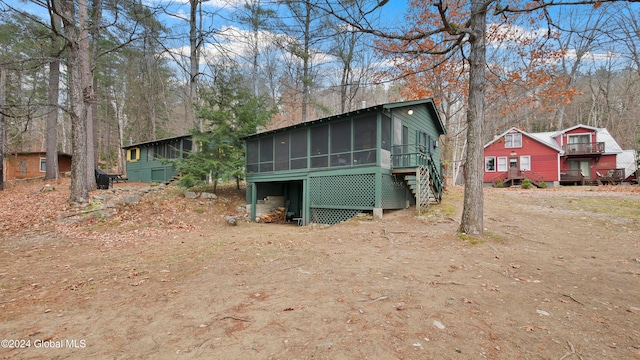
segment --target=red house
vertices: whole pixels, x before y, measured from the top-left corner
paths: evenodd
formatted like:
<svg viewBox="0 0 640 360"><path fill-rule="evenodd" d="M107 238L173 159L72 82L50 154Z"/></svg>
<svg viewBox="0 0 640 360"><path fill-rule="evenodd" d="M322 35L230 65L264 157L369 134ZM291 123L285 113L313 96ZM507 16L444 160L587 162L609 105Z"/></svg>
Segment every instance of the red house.
<svg viewBox="0 0 640 360"><path fill-rule="evenodd" d="M46 172L46 152L20 152L18 153L14 153L4 158L5 162L4 167L4 180L28 179L35 178L44 177ZM71 170L71 155L69 154L58 152L58 165L60 177Z"/></svg>
<svg viewBox="0 0 640 360"><path fill-rule="evenodd" d="M483 181L487 185L494 185L500 181L506 185L519 184L526 178L539 187L543 182L550 186L569 184L579 185L622 182L625 178L625 172L632 172L636 169L626 169L621 166L622 159L617 158L624 152L606 129L580 125L556 132L528 133L516 128L511 128L485 145L484 150L485 167Z"/></svg>

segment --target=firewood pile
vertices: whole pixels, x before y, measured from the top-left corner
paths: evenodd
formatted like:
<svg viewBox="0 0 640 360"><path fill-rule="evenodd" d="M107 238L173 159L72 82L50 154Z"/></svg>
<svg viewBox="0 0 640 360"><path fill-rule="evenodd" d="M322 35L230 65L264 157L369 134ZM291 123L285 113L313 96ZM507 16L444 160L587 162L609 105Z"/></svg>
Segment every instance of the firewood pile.
<svg viewBox="0 0 640 360"><path fill-rule="evenodd" d="M263 214L259 216L257 216L257 222L262 223L281 223L286 222L286 208L284 207L279 207L272 211L273 212Z"/></svg>

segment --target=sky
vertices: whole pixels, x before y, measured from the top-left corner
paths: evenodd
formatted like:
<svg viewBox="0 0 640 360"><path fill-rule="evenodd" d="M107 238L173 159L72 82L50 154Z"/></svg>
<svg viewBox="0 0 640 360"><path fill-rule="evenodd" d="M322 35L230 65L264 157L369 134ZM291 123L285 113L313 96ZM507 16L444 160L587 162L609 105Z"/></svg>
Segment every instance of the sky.
<svg viewBox="0 0 640 360"><path fill-rule="evenodd" d="M203 15L203 28L211 27L217 29L218 33L215 39L209 37L204 56L220 56L220 43L233 53L241 54L247 45L237 39L242 37L244 31L234 18L237 13L237 8L242 6L245 0L204 0L201 5ZM187 0L143 0L148 7L168 6L168 10L159 15L160 21L171 29L176 38L169 46L179 51L182 46L183 51L188 48L188 30L189 4ZM409 8L408 1L400 0L389 0L377 13L381 24L393 26L404 22L405 14ZM549 10L551 16L561 18L565 20L570 19L574 23L581 23L596 20L589 17L589 7L577 8L572 7L571 11L553 7ZM602 45L600 49L588 52L585 60L593 62L617 60L620 56L615 47ZM505 27L506 31L514 32L518 31L529 36L543 36L548 28L533 28L529 29L510 27ZM39 16L46 19L48 15L46 11L35 4L35 0L28 0L22 8ZM275 10L279 9L275 0L262 1L262 4ZM0 11L8 5L15 6L15 0L0 0ZM566 59L570 61L575 58L578 50L574 48L567 52ZM629 4L629 6L640 15L640 4ZM327 55L318 54L320 61L331 61ZM578 47L579 33L574 38ZM612 6L608 4L603 6Z"/></svg>

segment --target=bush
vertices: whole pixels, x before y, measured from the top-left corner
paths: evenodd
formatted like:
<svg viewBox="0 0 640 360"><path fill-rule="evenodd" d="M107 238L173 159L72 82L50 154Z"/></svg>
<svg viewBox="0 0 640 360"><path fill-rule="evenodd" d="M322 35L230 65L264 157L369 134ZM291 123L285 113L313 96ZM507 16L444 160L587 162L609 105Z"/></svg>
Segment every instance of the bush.
<svg viewBox="0 0 640 360"><path fill-rule="evenodd" d="M203 181L194 176L190 174L182 177L179 182L178 185L181 187L188 188L186 189L191 188L197 185L199 185L203 184Z"/></svg>
<svg viewBox="0 0 640 360"><path fill-rule="evenodd" d="M548 187L547 183L543 181L543 183L542 181L539 185L539 187L544 189Z"/></svg>
<svg viewBox="0 0 640 360"><path fill-rule="evenodd" d="M495 184L495 187L498 188L503 188L504 186L503 180L502 179L498 179Z"/></svg>
<svg viewBox="0 0 640 360"><path fill-rule="evenodd" d="M521 188L526 189L528 189L532 187L532 184L530 180L526 178L522 181Z"/></svg>

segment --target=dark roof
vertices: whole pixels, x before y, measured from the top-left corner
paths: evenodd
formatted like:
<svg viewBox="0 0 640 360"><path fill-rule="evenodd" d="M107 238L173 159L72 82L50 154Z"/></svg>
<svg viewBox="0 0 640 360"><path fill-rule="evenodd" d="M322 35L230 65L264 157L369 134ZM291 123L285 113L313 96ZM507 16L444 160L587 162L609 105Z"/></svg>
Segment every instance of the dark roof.
<svg viewBox="0 0 640 360"><path fill-rule="evenodd" d="M243 141L250 138L259 137L265 135L288 131L294 129L308 127L313 125L336 120L343 118L347 118L368 113L375 113L381 111L404 107L427 104L432 104L428 108L430 113L437 121L437 125L441 134L446 134L445 128L436 109L435 104L432 98L427 98L425 99L381 104L366 108L360 109L345 113L331 116L314 120L296 124L280 128L252 134L242 137Z"/></svg>
<svg viewBox="0 0 640 360"><path fill-rule="evenodd" d="M9 155L26 155L41 154L45 154L46 156L46 151L26 151L22 152L16 152ZM67 153L61 152L57 152L58 156L65 156L72 157L72 155Z"/></svg>
<svg viewBox="0 0 640 360"><path fill-rule="evenodd" d="M138 143L132 144L125 146L121 148L126 150L126 149L147 145L154 145L179 139L184 138L190 137L193 135L189 134L186 134L188 135L184 135L166 138L154 140Z"/></svg>

